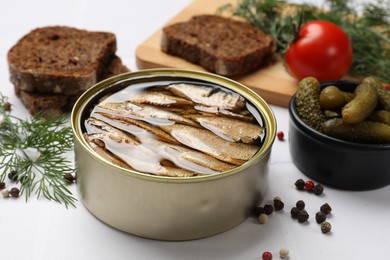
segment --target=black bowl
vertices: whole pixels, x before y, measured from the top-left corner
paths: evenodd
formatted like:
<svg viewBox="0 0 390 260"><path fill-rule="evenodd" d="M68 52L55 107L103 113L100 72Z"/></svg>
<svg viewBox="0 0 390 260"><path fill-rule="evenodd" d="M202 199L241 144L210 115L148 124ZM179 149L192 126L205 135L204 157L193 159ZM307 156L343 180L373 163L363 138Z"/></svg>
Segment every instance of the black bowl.
<svg viewBox="0 0 390 260"><path fill-rule="evenodd" d="M349 190L369 190L383 187L390 184L390 144L364 144L337 139L326 135L310 127L300 119L295 106L295 95L290 99L289 108L289 113L290 117L289 126L289 143L291 156L293 161L299 170L312 179L321 183L338 188ZM345 91L353 92L358 84L356 82L344 81L335 81L331 82L321 82L321 88L331 85L334 85Z"/></svg>

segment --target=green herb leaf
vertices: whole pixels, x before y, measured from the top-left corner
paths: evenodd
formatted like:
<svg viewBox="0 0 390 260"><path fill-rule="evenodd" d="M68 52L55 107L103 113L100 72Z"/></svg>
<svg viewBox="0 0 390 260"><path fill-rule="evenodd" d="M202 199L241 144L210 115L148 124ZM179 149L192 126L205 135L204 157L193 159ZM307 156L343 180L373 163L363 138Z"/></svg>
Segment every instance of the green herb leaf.
<svg viewBox="0 0 390 260"><path fill-rule="evenodd" d="M286 1L276 0L240 0L234 5L230 4L219 8L218 12L227 12L234 16L242 17L255 26L259 28L266 33L273 36L277 44L277 52L283 56L289 45L298 36L300 16L304 22L315 20L324 20L332 22L341 27L348 35L352 44L353 52L353 63L350 69L349 73L353 75L365 77L368 76L376 76L390 83L390 3L383 0L377 0L360 6L352 0L324 0L320 8L317 6L306 4L299 5L287 4ZM358 14L358 7L362 7L362 13Z"/></svg>
<svg viewBox="0 0 390 260"><path fill-rule="evenodd" d="M10 114L10 106L7 98L0 93L0 144L2 148L0 151L0 180L3 182L9 172L13 171L17 171L17 181L21 186L21 193L24 193L27 201L33 193L39 198L42 196L50 200L62 203L67 207L70 205L75 206L76 199L72 195L67 186L68 184L63 175L69 173L74 173L74 168L70 166L71 162L66 159L65 153L73 149L73 135L70 127L66 125L66 117L62 116L58 117L52 117L39 114L29 119L20 119L15 117Z"/></svg>

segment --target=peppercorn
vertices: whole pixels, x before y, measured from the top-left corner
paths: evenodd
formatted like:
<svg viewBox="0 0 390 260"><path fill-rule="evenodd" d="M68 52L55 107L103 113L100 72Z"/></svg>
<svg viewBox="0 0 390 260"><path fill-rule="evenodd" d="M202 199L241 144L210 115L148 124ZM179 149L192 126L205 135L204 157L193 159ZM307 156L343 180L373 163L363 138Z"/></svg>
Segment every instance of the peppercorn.
<svg viewBox="0 0 390 260"><path fill-rule="evenodd" d="M6 101L3 105L5 111L10 112L11 110L11 103L7 102Z"/></svg>
<svg viewBox="0 0 390 260"><path fill-rule="evenodd" d="M17 198L15 197L19 197L20 190L17 188L15 187L11 189L9 193L11 196Z"/></svg>
<svg viewBox="0 0 390 260"><path fill-rule="evenodd" d="M1 193L3 197L9 197L9 190L6 188L4 188L1 192Z"/></svg>
<svg viewBox="0 0 390 260"><path fill-rule="evenodd" d="M293 207L290 212L292 218L297 219L299 211L296 207Z"/></svg>
<svg viewBox="0 0 390 260"><path fill-rule="evenodd" d="M298 212L297 218L299 223L303 223L307 221L309 217L309 214L304 210L302 210Z"/></svg>
<svg viewBox="0 0 390 260"><path fill-rule="evenodd" d="M327 233L331 231L332 227L330 223L329 222L325 222L321 224L321 229L322 233Z"/></svg>
<svg viewBox="0 0 390 260"><path fill-rule="evenodd" d="M21 175L23 176L20 176L19 180L21 184L25 184L26 182L26 185L29 180L29 178L25 175Z"/></svg>
<svg viewBox="0 0 390 260"><path fill-rule="evenodd" d="M283 249L280 249L279 254L280 258L284 259L288 257L289 251L289 250L285 248L281 248Z"/></svg>
<svg viewBox="0 0 390 260"><path fill-rule="evenodd" d="M318 213L317 211L315 218L316 218L316 222L319 224L325 221L326 219L326 214L323 212L319 211Z"/></svg>
<svg viewBox="0 0 390 260"><path fill-rule="evenodd" d="M64 176L64 179L69 183L73 183L75 181L75 177L71 174L70 173L66 173Z"/></svg>
<svg viewBox="0 0 390 260"><path fill-rule="evenodd" d="M272 253L266 251L266 253L265 251L262 255L262 259L265 260L272 260Z"/></svg>
<svg viewBox="0 0 390 260"><path fill-rule="evenodd" d="M283 209L284 208L284 204L281 200L280 198L275 198L274 201L274 207L276 211L279 211Z"/></svg>
<svg viewBox="0 0 390 260"><path fill-rule="evenodd" d="M255 208L254 211L255 216L258 217L261 215L259 214L265 214L265 211L263 207L258 206L258 207Z"/></svg>
<svg viewBox="0 0 390 260"><path fill-rule="evenodd" d="M278 140L283 141L284 139L284 135L283 131L279 131L278 130L277 135Z"/></svg>
<svg viewBox="0 0 390 260"><path fill-rule="evenodd" d="M296 206L298 210L303 210L305 207L305 202L302 200L300 200L296 202Z"/></svg>
<svg viewBox="0 0 390 260"><path fill-rule="evenodd" d="M8 178L12 181L16 181L18 177L17 171L14 170L12 171L8 174Z"/></svg>
<svg viewBox="0 0 390 260"><path fill-rule="evenodd" d="M330 214L332 210L331 206L327 203L323 204L320 208L320 211L326 214L326 215Z"/></svg>
<svg viewBox="0 0 390 260"><path fill-rule="evenodd" d="M299 190L304 190L305 185L305 181L302 179L298 179L295 183L296 188Z"/></svg>
<svg viewBox="0 0 390 260"><path fill-rule="evenodd" d="M268 204L267 204L265 205L264 206L264 210L266 215L271 215L273 213L274 209L272 205Z"/></svg>
<svg viewBox="0 0 390 260"><path fill-rule="evenodd" d="M5 186L5 182L0 182L0 190L3 190L4 189L6 185Z"/></svg>
<svg viewBox="0 0 390 260"><path fill-rule="evenodd" d="M260 224L265 224L268 220L268 216L265 214L263 213L259 215L258 219Z"/></svg>
<svg viewBox="0 0 390 260"><path fill-rule="evenodd" d="M305 184L305 186L304 186L307 191L312 191L312 190L314 186L314 182L309 180L310 181L306 181Z"/></svg>
<svg viewBox="0 0 390 260"><path fill-rule="evenodd" d="M322 185L320 184L316 184L313 188L312 190L315 195L321 195L323 193L324 189Z"/></svg>

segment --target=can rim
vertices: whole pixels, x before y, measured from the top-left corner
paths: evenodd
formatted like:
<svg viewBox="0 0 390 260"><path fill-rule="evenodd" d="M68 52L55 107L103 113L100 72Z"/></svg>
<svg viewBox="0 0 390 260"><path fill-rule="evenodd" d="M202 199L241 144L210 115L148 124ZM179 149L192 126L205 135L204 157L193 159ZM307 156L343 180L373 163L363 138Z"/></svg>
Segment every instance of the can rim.
<svg viewBox="0 0 390 260"><path fill-rule="evenodd" d="M74 142L78 142L84 150L101 163L114 167L120 171L117 171L126 175L150 181L154 181L170 183L190 183L208 181L224 178L238 174L245 169L250 167L267 154L269 153L276 136L276 120L273 112L271 108L260 95L242 84L226 77L207 72L183 69L158 68L160 69L146 69L133 72L129 72L114 76L99 82L87 90L79 97L74 106L71 113L71 124L74 137ZM123 168L107 161L92 150L83 138L80 126L81 115L87 104L91 99L109 86L124 80L144 78L152 78L158 76L185 77L183 78L202 80L222 86L231 90L241 95L252 103L259 111L263 117L264 123L267 127L267 132L263 144L259 150L250 160L243 164L225 172L210 175L187 177L177 177L159 176L140 172Z"/></svg>

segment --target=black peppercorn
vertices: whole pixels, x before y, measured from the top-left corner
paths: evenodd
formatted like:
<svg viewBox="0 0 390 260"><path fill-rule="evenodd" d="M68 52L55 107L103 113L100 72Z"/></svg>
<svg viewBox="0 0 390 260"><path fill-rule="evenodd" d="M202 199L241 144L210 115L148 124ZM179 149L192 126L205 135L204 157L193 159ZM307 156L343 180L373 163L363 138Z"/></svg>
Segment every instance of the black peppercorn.
<svg viewBox="0 0 390 260"><path fill-rule="evenodd" d="M64 176L64 179L69 183L73 183L75 181L75 177L71 174L70 173L66 173Z"/></svg>
<svg viewBox="0 0 390 260"><path fill-rule="evenodd" d="M316 218L316 222L319 224L325 221L326 219L326 214L320 211L318 213L317 211L315 218Z"/></svg>
<svg viewBox="0 0 390 260"><path fill-rule="evenodd" d="M271 215L273 213L274 209L272 205L268 204L267 204L265 205L264 206L264 210L266 215Z"/></svg>
<svg viewBox="0 0 390 260"><path fill-rule="evenodd" d="M0 182L0 190L3 190L4 189L6 185L5 186L5 182Z"/></svg>
<svg viewBox="0 0 390 260"><path fill-rule="evenodd" d="M323 193L324 189L322 185L321 184L317 184L313 187L312 192L316 195L321 195Z"/></svg>
<svg viewBox="0 0 390 260"><path fill-rule="evenodd" d="M279 199L274 199L274 207L276 211L279 211L283 209L284 207L284 203Z"/></svg>
<svg viewBox="0 0 390 260"><path fill-rule="evenodd" d="M326 214L326 215L330 214L332 210L331 206L327 203L323 204L320 208L320 211Z"/></svg>
<svg viewBox="0 0 390 260"><path fill-rule="evenodd" d="M15 170L11 171L8 175L8 178L12 181L16 181L18 177L17 171L13 171Z"/></svg>
<svg viewBox="0 0 390 260"><path fill-rule="evenodd" d="M295 207L293 207L290 212L292 218L296 219L298 216L299 210Z"/></svg>
<svg viewBox="0 0 390 260"><path fill-rule="evenodd" d="M258 217L261 215L259 214L265 214L265 211L263 207L258 206L258 207L255 208L254 211L255 216Z"/></svg>
<svg viewBox="0 0 390 260"><path fill-rule="evenodd" d="M20 177L19 180L21 184L27 184L29 180L29 178L25 175L24 175Z"/></svg>
<svg viewBox="0 0 390 260"><path fill-rule="evenodd" d="M9 193L12 197L19 197L20 190L17 188L15 187L11 189Z"/></svg>
<svg viewBox="0 0 390 260"><path fill-rule="evenodd" d="M5 111L10 112L11 110L11 103L7 102L6 101L3 105Z"/></svg>
<svg viewBox="0 0 390 260"><path fill-rule="evenodd" d="M309 217L309 214L304 210L302 210L298 212L297 218L299 223L303 223L307 221Z"/></svg>
<svg viewBox="0 0 390 260"><path fill-rule="evenodd" d="M296 188L299 190L304 190L305 186L305 181L302 179L298 179L295 183Z"/></svg>
<svg viewBox="0 0 390 260"><path fill-rule="evenodd" d="M299 210L303 210L305 207L305 202L302 200L300 200L296 202L296 206L298 209Z"/></svg>

